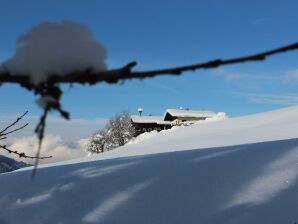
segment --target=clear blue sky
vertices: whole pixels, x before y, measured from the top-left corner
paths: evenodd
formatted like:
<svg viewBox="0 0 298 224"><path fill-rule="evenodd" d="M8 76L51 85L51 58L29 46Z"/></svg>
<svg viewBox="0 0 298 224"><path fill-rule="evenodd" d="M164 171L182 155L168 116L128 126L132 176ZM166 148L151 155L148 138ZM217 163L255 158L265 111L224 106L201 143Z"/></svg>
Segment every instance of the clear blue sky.
<svg viewBox="0 0 298 224"><path fill-rule="evenodd" d="M298 1L282 0L278 1L264 0L237 1L233 0L171 0L167 1L155 0L147 1L143 0L119 1L110 0L60 1L38 1L0 0L0 24L1 30L0 53L0 62L14 55L16 37L25 33L33 26L45 21L72 20L89 26L98 41L104 45L108 52L108 68L116 68L134 60L139 62L138 70L168 67L204 61L211 59L234 57L269 49L298 41ZM100 84L92 87L84 86L66 87L62 102L65 109L71 112L73 118L94 119L100 117L109 117L123 109L134 113L138 107L143 107L145 114L161 115L166 108L188 107L192 109L207 109L217 111L224 111L232 117L284 107L298 103L298 51L276 56L263 63L251 63L222 67L220 69L188 73L180 77L170 76L139 81L130 81L117 85ZM3 85L0 89L1 106L0 114L19 113L27 109L34 115L38 115L40 111L34 102L36 97L17 86Z"/></svg>

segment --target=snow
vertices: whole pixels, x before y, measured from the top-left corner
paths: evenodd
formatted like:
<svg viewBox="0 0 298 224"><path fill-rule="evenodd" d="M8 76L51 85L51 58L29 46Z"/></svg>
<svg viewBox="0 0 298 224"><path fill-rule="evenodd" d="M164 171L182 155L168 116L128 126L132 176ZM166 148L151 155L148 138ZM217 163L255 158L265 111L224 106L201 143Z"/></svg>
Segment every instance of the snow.
<svg viewBox="0 0 298 224"><path fill-rule="evenodd" d="M43 96L36 100L36 102L38 105L40 107L44 109L50 104L55 103L57 103L57 100L51 96L47 95L45 96Z"/></svg>
<svg viewBox="0 0 298 224"><path fill-rule="evenodd" d="M155 130L154 130L150 132L145 132L141 134L136 137L132 138L128 143L125 144L129 145L132 144L136 144L148 139L149 139L154 136L158 134L159 132Z"/></svg>
<svg viewBox="0 0 298 224"><path fill-rule="evenodd" d="M176 109L167 109L165 113L164 118L165 118L167 113L168 113L175 117L207 117L211 117L215 115L215 113L211 111L207 111L203 110L199 111L200 110L194 110Z"/></svg>
<svg viewBox="0 0 298 224"><path fill-rule="evenodd" d="M170 125L171 123L167 121L164 121L162 116L144 116L132 115L131 118L134 123L153 123L162 124L166 124Z"/></svg>
<svg viewBox="0 0 298 224"><path fill-rule="evenodd" d="M218 113L212 116L213 117L208 117L204 120L200 120L195 122L196 123L206 123L219 121L223 120L228 119L228 115L224 112L218 112Z"/></svg>
<svg viewBox="0 0 298 224"><path fill-rule="evenodd" d="M159 131L154 130L149 132L145 132L133 138L128 142L127 141L126 145L136 144L152 138L154 136L158 134L160 135L161 134L165 134L172 131L176 130L178 128L185 127L183 126L174 126L170 129L162 130L158 132Z"/></svg>
<svg viewBox="0 0 298 224"><path fill-rule="evenodd" d="M74 22L66 21L60 22L48 22L42 23L34 27L27 33L17 38L17 48L14 56L3 63L6 69L14 75L29 75L33 83L39 83L47 80L50 75L64 75L76 71L83 71L87 69L90 69L94 71L101 71L106 70L106 66L105 62L106 56L106 51L102 45L96 41L88 27Z"/></svg>
<svg viewBox="0 0 298 224"><path fill-rule="evenodd" d="M144 189L149 187L153 182L153 180L148 180L143 183L139 183L133 186L128 189L118 193L112 197L102 202L92 211L88 213L83 217L82 221L88 223L96 223L104 221L105 216L109 215L115 208L119 207L130 199L133 198L134 194L135 194Z"/></svg>
<svg viewBox="0 0 298 224"><path fill-rule="evenodd" d="M28 223L32 224L73 223L106 223L170 224L191 223L263 224L294 223L298 221L298 115L298 106L244 117L226 119L213 122L200 123L154 134L151 138L94 156L71 161L41 166L34 181L31 181L31 169L27 168L14 172L0 175L0 223L7 224Z"/></svg>

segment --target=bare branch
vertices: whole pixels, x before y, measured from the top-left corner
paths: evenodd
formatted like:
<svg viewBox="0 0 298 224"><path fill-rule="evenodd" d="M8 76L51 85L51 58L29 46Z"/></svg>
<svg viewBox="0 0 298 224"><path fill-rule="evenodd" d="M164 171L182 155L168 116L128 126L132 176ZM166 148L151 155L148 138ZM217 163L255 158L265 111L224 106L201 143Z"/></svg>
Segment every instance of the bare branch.
<svg viewBox="0 0 298 224"><path fill-rule="evenodd" d="M216 68L225 65L235 64L256 61L263 61L267 59L267 57L269 57L273 55L283 53L289 51L297 50L298 48L298 43L294 43L294 44L289 45L275 49L256 54L242 57L235 58L224 60L220 59L212 60L207 62L179 67L166 69L156 70L141 72L135 72L134 75L138 77L152 77L160 75L164 75L168 74L175 75L180 75L184 72L190 71L194 71L200 69L205 69Z"/></svg>
<svg viewBox="0 0 298 224"><path fill-rule="evenodd" d="M22 129L29 125L27 123L21 126L10 131L8 130L17 124L28 112L27 110L26 112L16 119L16 121L15 121L6 127L2 130L1 129L0 136L0 140L4 140L7 139L7 135L13 133ZM45 159L52 158L52 156L42 157L39 156L39 154L35 156L29 156L24 153L25 152L20 152L16 150L15 151L10 149L5 145L0 145L0 149L1 148L5 150L9 153L11 153L15 154L19 156L19 158L39 159Z"/></svg>
<svg viewBox="0 0 298 224"><path fill-rule="evenodd" d="M38 164L39 162L41 149L42 143L44 136L44 132L46 124L46 120L49 110L49 104L44 110L44 112L40 119L40 120L35 130L35 132L38 136L38 141L39 139L38 145L37 154L36 152L34 167L32 174L32 180L35 176L37 171Z"/></svg>
<svg viewBox="0 0 298 224"><path fill-rule="evenodd" d="M2 134L0 134L0 136L3 136L13 133L22 129L29 125L29 123L28 123L24 124L24 125L13 130Z"/></svg>
<svg viewBox="0 0 298 224"><path fill-rule="evenodd" d="M74 72L64 76L61 76L53 74L46 83L56 84L63 83L93 84L101 82L116 83L121 80L134 79L141 79L163 75L180 75L185 72L189 71L193 71L201 69L207 69L214 68L225 65L235 64L256 61L264 61L269 57L274 55L283 53L289 51L298 50L298 42L293 44L275 49L243 57L233 58L224 60L220 59L211 60L206 62L177 67L165 69L144 71L138 72L133 72L132 68L136 66L138 62L132 62L121 68L102 72L95 73L90 68L84 71L80 71ZM44 83L38 86L32 84L30 80L30 76L25 74L21 77L20 75L16 76L11 75L8 71L0 74L0 83L14 83L19 84L24 87L31 90L33 89L38 93L42 87L43 88Z"/></svg>
<svg viewBox="0 0 298 224"><path fill-rule="evenodd" d="M27 110L26 112L16 119L16 121L15 121L6 127L2 130L0 132L0 136L6 135L8 133L5 134L4 132L8 130L10 128L17 124L28 112Z"/></svg>

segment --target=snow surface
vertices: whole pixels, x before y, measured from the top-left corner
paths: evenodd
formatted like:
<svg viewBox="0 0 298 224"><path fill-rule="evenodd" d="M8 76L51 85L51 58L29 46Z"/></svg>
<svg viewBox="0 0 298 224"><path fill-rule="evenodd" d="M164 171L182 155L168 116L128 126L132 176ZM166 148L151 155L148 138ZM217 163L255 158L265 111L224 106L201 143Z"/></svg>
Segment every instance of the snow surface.
<svg viewBox="0 0 298 224"><path fill-rule="evenodd" d="M128 142L127 141L126 146L128 145L140 143L141 142L149 139L156 135L163 133L164 134L168 132L170 132L176 130L176 129L186 127L184 126L174 126L170 129L162 130L158 132L159 131L154 130L149 132L145 132L133 138Z"/></svg>
<svg viewBox="0 0 298 224"><path fill-rule="evenodd" d="M200 120L195 123L199 123L197 124L201 123L206 123L219 121L224 120L229 118L227 114L224 112L218 112L218 113L212 116L213 117L208 117L204 120Z"/></svg>
<svg viewBox="0 0 298 224"><path fill-rule="evenodd" d="M106 51L102 45L96 41L88 27L74 22L66 21L60 22L47 22L40 24L33 28L26 34L17 38L17 48L14 56L5 62L3 64L8 71L15 75L29 75L33 83L39 83L46 80L51 75L63 75L68 74L74 71L82 71L89 69L96 71L106 70L106 66L105 62L106 56Z"/></svg>
<svg viewBox="0 0 298 224"><path fill-rule="evenodd" d="M132 223L143 224L218 223L264 224L293 223L298 222L298 106L285 109L215 122L202 123L166 132L159 133L146 140L91 157L60 163L42 166L38 171L36 179L32 182L30 178L31 170L27 168L7 174L0 175L0 224L75 223Z"/></svg>

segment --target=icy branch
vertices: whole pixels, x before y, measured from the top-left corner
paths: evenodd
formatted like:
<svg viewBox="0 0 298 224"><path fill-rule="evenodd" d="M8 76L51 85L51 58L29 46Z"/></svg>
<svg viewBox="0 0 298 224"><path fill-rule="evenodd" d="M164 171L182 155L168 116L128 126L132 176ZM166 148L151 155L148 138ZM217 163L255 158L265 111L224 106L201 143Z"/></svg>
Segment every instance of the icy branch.
<svg viewBox="0 0 298 224"><path fill-rule="evenodd" d="M157 70L139 71L141 72L133 71L132 70L137 64L137 62L131 62L126 65L122 68L98 72L94 72L92 69L88 69L81 71L79 70L62 76L58 74L53 74L49 76L48 80L44 82L39 85L32 84L29 74L24 74L16 76L13 75L6 70L0 73L0 83L12 83L19 84L29 89L37 89L46 83L55 84L66 83L89 84L95 84L100 82L115 83L119 81L130 79L141 79L164 75L180 75L186 72L199 70L200 69L205 69L216 68L221 66L235 64L258 61L263 61L272 56L278 54L284 53L288 51L293 51L298 49L298 43L294 43L286 46L263 52L251 55L246 56L227 59L216 59L200 63L197 63L189 65Z"/></svg>

